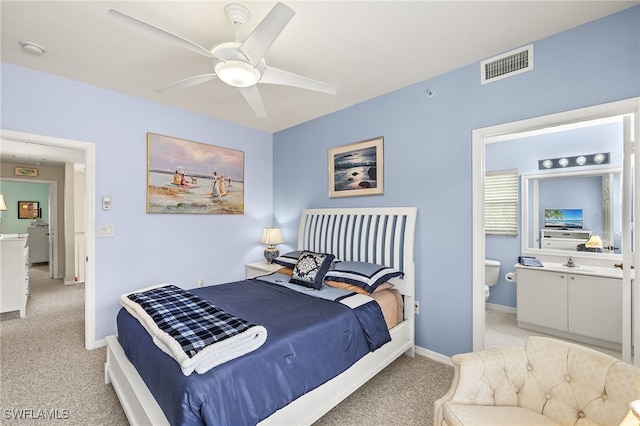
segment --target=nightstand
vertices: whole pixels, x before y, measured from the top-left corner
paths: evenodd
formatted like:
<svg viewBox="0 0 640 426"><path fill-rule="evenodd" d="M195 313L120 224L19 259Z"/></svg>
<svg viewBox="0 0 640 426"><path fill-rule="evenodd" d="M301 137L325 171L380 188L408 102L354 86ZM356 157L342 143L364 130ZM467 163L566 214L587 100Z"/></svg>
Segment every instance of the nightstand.
<svg viewBox="0 0 640 426"><path fill-rule="evenodd" d="M282 267L276 263L270 264L265 261L261 261L259 262L250 263L245 265L246 271L246 278L248 279L253 278L257 276L271 273L276 271Z"/></svg>

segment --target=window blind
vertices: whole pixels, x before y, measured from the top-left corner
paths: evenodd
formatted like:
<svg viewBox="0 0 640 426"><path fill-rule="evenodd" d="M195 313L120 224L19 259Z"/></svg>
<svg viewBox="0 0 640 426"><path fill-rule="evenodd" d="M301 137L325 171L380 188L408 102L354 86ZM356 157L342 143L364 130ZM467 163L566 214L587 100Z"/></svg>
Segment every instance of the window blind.
<svg viewBox="0 0 640 426"><path fill-rule="evenodd" d="M510 170L494 171L485 173L485 234L492 235L498 235L517 236L518 208L518 169L512 169Z"/></svg>

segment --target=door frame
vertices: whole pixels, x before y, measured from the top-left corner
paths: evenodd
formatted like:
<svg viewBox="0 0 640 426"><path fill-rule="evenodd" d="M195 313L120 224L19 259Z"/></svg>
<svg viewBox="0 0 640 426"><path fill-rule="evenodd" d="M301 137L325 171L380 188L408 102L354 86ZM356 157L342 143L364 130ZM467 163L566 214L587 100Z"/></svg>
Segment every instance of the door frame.
<svg viewBox="0 0 640 426"><path fill-rule="evenodd" d="M0 138L5 139L47 146L79 150L84 152L85 178L85 230L86 234L85 243L85 343L85 349L93 349L98 347L95 337L95 223L95 179L96 173L95 144L90 142L67 139L8 130L0 129Z"/></svg>
<svg viewBox="0 0 640 426"><path fill-rule="evenodd" d="M472 344L474 352L484 348L485 314L484 291L484 267L485 251L484 204L485 145L489 139L495 140L512 138L516 134L549 129L569 124L609 117L626 115L630 116L633 127L629 135L625 130L625 159L635 146L635 152L640 152L640 98L637 97L589 107L552 114L473 130L472 135L472 161L473 227L472 284ZM631 238L622 238L629 242L627 254L623 253L623 262L625 266L623 270L623 361L630 362L631 343L633 330L633 341L640 342L640 298L637 279L632 280L635 269L631 270L633 264L640 261L640 231L633 236L636 250L631 254ZM636 171L633 177L634 182L629 182L631 175L627 175L626 186L636 188L633 199L635 210L640 215L640 202L637 188L640 188L640 155L634 155ZM630 201L631 190L629 189L622 205L630 212ZM640 366L640 356L635 356L635 364ZM631 285L635 296L631 300ZM632 303L636 314L632 318ZM633 140L633 146L629 147L628 140ZM628 216L629 222L634 218Z"/></svg>

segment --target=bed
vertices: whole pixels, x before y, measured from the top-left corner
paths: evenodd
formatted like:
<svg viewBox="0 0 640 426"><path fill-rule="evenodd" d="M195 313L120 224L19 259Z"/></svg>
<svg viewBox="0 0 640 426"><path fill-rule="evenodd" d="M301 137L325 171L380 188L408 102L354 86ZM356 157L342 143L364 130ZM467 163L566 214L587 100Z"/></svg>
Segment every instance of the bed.
<svg viewBox="0 0 640 426"><path fill-rule="evenodd" d="M415 282L413 252L415 223L417 208L404 208L320 209L307 209L302 212L298 232L298 249L333 254L342 261L354 261L374 263L399 269L404 275L389 280L402 297L403 303L402 321L389 330L391 340L374 351L356 356L357 362L346 366L344 371L320 385L311 384L311 389L300 396L295 395L285 404L267 417L260 419L259 425L311 424L323 415L402 354L414 356L414 286ZM121 336L107 336L107 359L105 365L105 382L112 384L131 424L139 425L146 424L158 425L170 423L154 395L158 395L157 383L151 385L152 391L144 381L150 382L146 372L139 373L133 363L140 365L140 360L130 361L119 340L125 342L124 346L131 352L129 341L143 338ZM255 280L246 280L232 284L238 287L261 289ZM266 345L254 352L258 356L269 349ZM231 284L216 286L216 291L222 291ZM242 358L249 358L253 353Z"/></svg>

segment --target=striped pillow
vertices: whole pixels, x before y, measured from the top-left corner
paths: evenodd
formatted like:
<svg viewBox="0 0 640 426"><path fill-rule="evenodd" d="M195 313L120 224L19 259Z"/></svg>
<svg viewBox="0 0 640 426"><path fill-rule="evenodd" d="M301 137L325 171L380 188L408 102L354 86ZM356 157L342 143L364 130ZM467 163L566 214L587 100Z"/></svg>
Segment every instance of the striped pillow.
<svg viewBox="0 0 640 426"><path fill-rule="evenodd" d="M293 269L298 261L299 258L302 253L301 249L300 250L292 251L281 255L274 259L273 263L286 267Z"/></svg>
<svg viewBox="0 0 640 426"><path fill-rule="evenodd" d="M399 270L386 266L370 263L362 262L345 261L336 263L334 267L326 273L325 280L338 281L354 285L362 288L369 293L373 293L378 286L392 278L397 277L402 277L404 274Z"/></svg>

